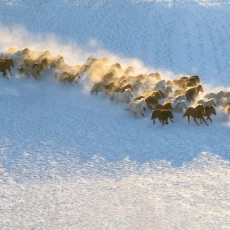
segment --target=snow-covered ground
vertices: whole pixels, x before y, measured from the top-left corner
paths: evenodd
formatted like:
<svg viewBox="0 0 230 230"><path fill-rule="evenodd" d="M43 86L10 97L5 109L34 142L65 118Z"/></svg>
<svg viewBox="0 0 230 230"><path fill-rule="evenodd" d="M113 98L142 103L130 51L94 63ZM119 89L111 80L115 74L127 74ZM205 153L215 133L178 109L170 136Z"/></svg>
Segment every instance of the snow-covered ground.
<svg viewBox="0 0 230 230"><path fill-rule="evenodd" d="M5 229L185 229L228 229L230 225L230 143L230 132L229 120L219 111L209 126L190 124L180 114L175 116L175 122L163 127L159 122L152 124L149 112L145 118L135 118L132 114L124 110L125 105L114 105L106 98L92 96L88 93L90 86L84 81L80 81L80 85L71 87L55 81L50 70L43 73L40 81L20 76L15 69L11 79L0 78L0 128L0 228ZM172 79L184 74L199 74L205 91L230 87L230 58L229 1L159 1L128 1L108 0L94 1L42 1L17 0L7 1L0 0L0 53L11 46L23 47L28 46L40 50L49 49L53 55L62 54L68 64L82 64L90 57L106 57L125 66L132 65L137 72L159 71L163 77Z"/></svg>

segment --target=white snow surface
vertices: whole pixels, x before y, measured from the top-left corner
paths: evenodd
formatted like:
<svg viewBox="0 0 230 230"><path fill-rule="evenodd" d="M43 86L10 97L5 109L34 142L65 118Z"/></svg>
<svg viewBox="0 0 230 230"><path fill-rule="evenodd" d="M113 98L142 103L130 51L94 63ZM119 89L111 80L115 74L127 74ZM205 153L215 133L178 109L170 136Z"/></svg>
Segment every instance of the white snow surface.
<svg viewBox="0 0 230 230"><path fill-rule="evenodd" d="M174 123L162 127L158 121L153 125L148 111L146 118L135 118L132 114L124 110L125 105L112 103L101 95L93 96L88 93L93 84L84 78L80 80L79 85L69 86L56 81L51 70L46 70L39 81L24 78L14 69L11 79L0 78L0 206L0 229L230 229L230 130L229 119L217 109L217 116L213 116L213 123L198 126L192 121L190 125L179 113L175 115ZM78 0L14 0L8 1L0 0L0 53L12 46L35 48L39 50L49 49L53 55L62 55L68 64L84 64L88 57L107 57L113 62L119 62L123 67L132 65L137 73L159 71L166 79L174 79L181 75L198 74L206 92L230 88L230 29L229 1L202 0L119 0L82 1Z"/></svg>

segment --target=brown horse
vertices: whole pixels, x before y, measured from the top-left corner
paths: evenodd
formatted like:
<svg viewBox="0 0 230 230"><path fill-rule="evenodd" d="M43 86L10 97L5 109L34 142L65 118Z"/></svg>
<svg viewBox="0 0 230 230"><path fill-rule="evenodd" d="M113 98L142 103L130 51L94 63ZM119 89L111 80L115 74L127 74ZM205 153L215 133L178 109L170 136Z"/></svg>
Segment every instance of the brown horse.
<svg viewBox="0 0 230 230"><path fill-rule="evenodd" d="M174 96L174 97L184 94L185 94L186 90L187 89L177 89L176 91L175 89Z"/></svg>
<svg viewBox="0 0 230 230"><path fill-rule="evenodd" d="M104 92L105 90L105 86L101 83L95 83L92 89L91 90L91 94L94 94L94 92L96 96L98 92Z"/></svg>
<svg viewBox="0 0 230 230"><path fill-rule="evenodd" d="M205 111L204 116L208 118L205 120L209 120L208 119L212 122L212 120L210 116L213 114L216 115L216 111L214 107L215 106L205 106Z"/></svg>
<svg viewBox="0 0 230 230"><path fill-rule="evenodd" d="M167 102L163 104L164 105L158 104L156 105L155 109L160 109L163 110L161 109L171 110L172 112L173 107L172 109L172 105L171 102Z"/></svg>
<svg viewBox="0 0 230 230"><path fill-rule="evenodd" d="M143 96L139 96L137 97L132 101L135 102L136 102L140 100L146 98Z"/></svg>
<svg viewBox="0 0 230 230"><path fill-rule="evenodd" d="M4 73L3 74L3 77L9 78L6 72L7 69L10 73L10 75L11 73L12 75L10 66L9 62L7 62L4 60L0 60L0 72Z"/></svg>
<svg viewBox="0 0 230 230"><path fill-rule="evenodd" d="M195 107L190 107L188 108L183 116L183 117L187 116L188 117L188 121L190 124L190 116L193 117L193 118L197 125L200 125L197 122L196 118L200 119L200 123L202 124L202 119L206 125L208 125L205 120L204 117L205 109L204 105L200 104L199 104Z"/></svg>
<svg viewBox="0 0 230 230"><path fill-rule="evenodd" d="M189 87L195 86L199 84L200 82L199 76L195 75L193 76L188 77L184 76L180 77L179 79L173 80L172 84L175 86L176 86L183 89L187 89Z"/></svg>
<svg viewBox="0 0 230 230"><path fill-rule="evenodd" d="M158 99L154 96L149 96L145 98L146 103L148 108L150 108L152 111L153 107L153 106L158 104Z"/></svg>
<svg viewBox="0 0 230 230"><path fill-rule="evenodd" d="M9 58L4 59L0 58L0 60L4 61L10 64L11 67L14 67L14 64L13 59L9 59Z"/></svg>
<svg viewBox="0 0 230 230"><path fill-rule="evenodd" d="M44 65L41 65L41 72L46 68L47 68L49 64L48 65L48 61L47 58L42 59L44 60L39 61L31 59L26 59L25 58L24 63L29 65L33 65L41 63ZM23 63L19 69L18 70L22 73L23 71L23 67L22 69Z"/></svg>
<svg viewBox="0 0 230 230"><path fill-rule="evenodd" d="M142 94L146 97L149 96L154 96L159 100L162 98L164 98L164 95L162 91L160 90L149 90L151 91L146 91Z"/></svg>
<svg viewBox="0 0 230 230"><path fill-rule="evenodd" d="M180 77L180 79L185 80L195 78L198 84L199 82L200 84L200 79L198 75L192 75L194 76L190 76L188 77L184 76Z"/></svg>
<svg viewBox="0 0 230 230"><path fill-rule="evenodd" d="M153 119L153 124L155 124L155 119L158 118L158 119L162 124L163 127L165 125L163 124L168 124L168 119L169 119L173 122L172 118L173 119L174 118L171 110L162 109L164 110L158 109L154 109L156 110L153 110L151 118L152 121Z"/></svg>
<svg viewBox="0 0 230 230"><path fill-rule="evenodd" d="M226 114L230 114L230 103L225 104L222 108L222 111Z"/></svg>
<svg viewBox="0 0 230 230"><path fill-rule="evenodd" d="M78 85L77 80L79 77L80 79L79 73L75 74L70 73L66 72L62 72L64 73L61 73L59 80L60 82L64 82L65 84L65 81L68 81L70 85L72 85L76 82Z"/></svg>
<svg viewBox="0 0 230 230"><path fill-rule="evenodd" d="M10 72L10 76L11 74L12 76L11 69L10 67L14 67L14 63L13 59L8 58L4 59L0 58L0 61L2 61L9 64L6 65L6 69ZM4 71L0 71L3 72L3 76L7 78L9 78L6 73L6 70L4 75Z"/></svg>
<svg viewBox="0 0 230 230"><path fill-rule="evenodd" d="M195 75L193 76L188 77L184 76L180 77L180 80L184 80L187 85L187 87L195 86L199 84L200 82L199 76Z"/></svg>
<svg viewBox="0 0 230 230"><path fill-rule="evenodd" d="M201 84L198 85L194 87L189 88L185 91L185 95L187 99L187 101L195 101L195 97L197 97L199 93L200 92L204 92L203 88Z"/></svg>
<svg viewBox="0 0 230 230"><path fill-rule="evenodd" d="M132 84L126 84L121 87L117 86L118 87L115 87L113 91L115 92L113 93L120 92L122 93L125 92L126 89L129 89L133 92L134 91L132 86L130 85Z"/></svg>

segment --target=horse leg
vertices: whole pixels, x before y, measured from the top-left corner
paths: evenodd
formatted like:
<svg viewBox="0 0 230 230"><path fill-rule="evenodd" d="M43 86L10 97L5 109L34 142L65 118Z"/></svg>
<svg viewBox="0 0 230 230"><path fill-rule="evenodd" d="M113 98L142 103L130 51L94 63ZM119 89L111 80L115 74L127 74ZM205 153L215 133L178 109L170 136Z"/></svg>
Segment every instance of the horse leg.
<svg viewBox="0 0 230 230"><path fill-rule="evenodd" d="M3 76L5 79L6 75L6 71L3 71Z"/></svg>
<svg viewBox="0 0 230 230"><path fill-rule="evenodd" d="M24 72L27 78L31 77L30 76L25 70Z"/></svg>
<svg viewBox="0 0 230 230"><path fill-rule="evenodd" d="M161 123L162 121L162 126L164 126L164 121L162 119Z"/></svg>
<svg viewBox="0 0 230 230"><path fill-rule="evenodd" d="M37 81L38 79L37 75L34 75L33 73L33 76Z"/></svg>
<svg viewBox="0 0 230 230"><path fill-rule="evenodd" d="M188 121L190 124L190 116L188 114Z"/></svg>
<svg viewBox="0 0 230 230"><path fill-rule="evenodd" d="M212 123L212 120L210 116L208 116L206 120L208 120L209 119Z"/></svg>
<svg viewBox="0 0 230 230"><path fill-rule="evenodd" d="M168 118L165 122L165 124L169 125L168 124Z"/></svg>
<svg viewBox="0 0 230 230"><path fill-rule="evenodd" d="M203 120L206 125L208 125L205 120L203 116L200 118Z"/></svg>
<svg viewBox="0 0 230 230"><path fill-rule="evenodd" d="M194 116L194 121L195 121L198 126L199 124L197 122L196 118Z"/></svg>
<svg viewBox="0 0 230 230"><path fill-rule="evenodd" d="M171 119L170 117L171 122L175 122Z"/></svg>

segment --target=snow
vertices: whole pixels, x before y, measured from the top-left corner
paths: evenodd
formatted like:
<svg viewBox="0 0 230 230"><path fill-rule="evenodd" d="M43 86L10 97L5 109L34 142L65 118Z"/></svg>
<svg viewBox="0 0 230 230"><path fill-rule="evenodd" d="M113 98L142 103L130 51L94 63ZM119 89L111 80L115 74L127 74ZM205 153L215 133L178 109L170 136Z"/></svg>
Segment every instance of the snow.
<svg viewBox="0 0 230 230"><path fill-rule="evenodd" d="M217 109L217 116L213 116L213 123L198 126L192 121L190 125L180 113L175 115L175 122L163 127L158 121L153 126L149 110L145 118L135 118L131 113L124 110L125 104L117 105L101 95L93 96L88 93L92 84L85 78L80 80L79 86L58 83L50 69L43 73L40 81L23 77L14 68L13 77L9 79L0 78L0 100L1 104L0 117L0 228L21 229L177 229L227 229L230 224L230 184L229 119ZM49 49L53 55L62 55L68 64L84 64L88 57L107 57L114 63L119 62L123 67L132 66L138 74L159 71L165 79L174 79L181 75L198 74L206 92L227 88L230 84L229 48L229 1L169 1L118 1L112 0L102 1L42 1L17 0L7 1L0 1L0 53L12 46L35 48L39 50Z"/></svg>

